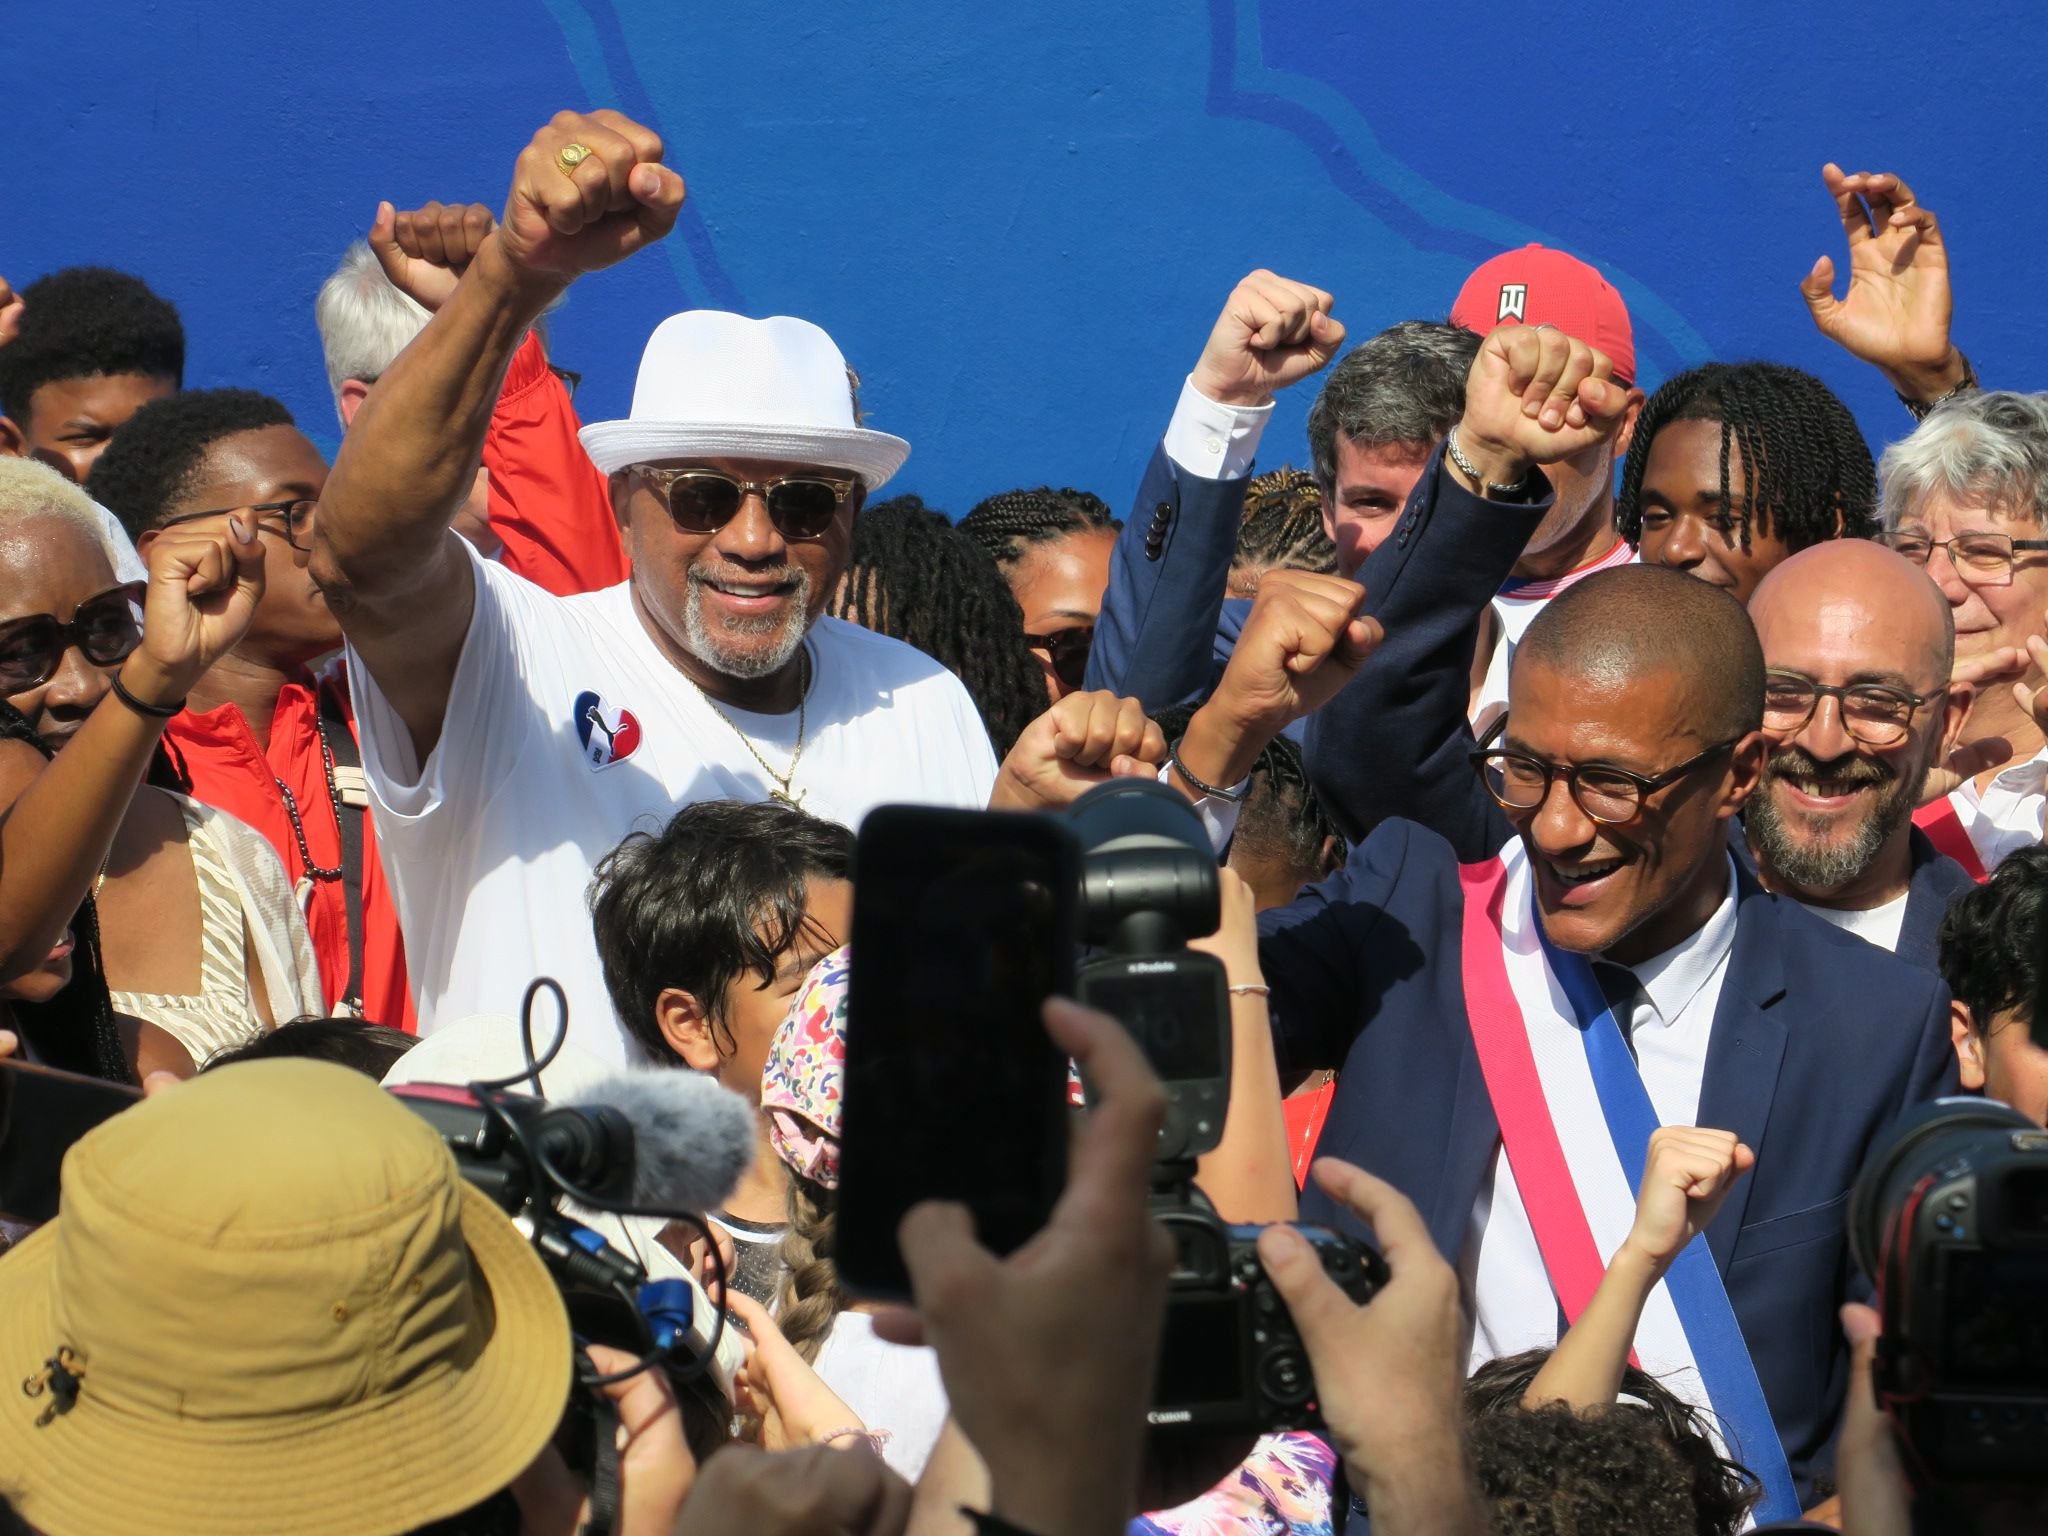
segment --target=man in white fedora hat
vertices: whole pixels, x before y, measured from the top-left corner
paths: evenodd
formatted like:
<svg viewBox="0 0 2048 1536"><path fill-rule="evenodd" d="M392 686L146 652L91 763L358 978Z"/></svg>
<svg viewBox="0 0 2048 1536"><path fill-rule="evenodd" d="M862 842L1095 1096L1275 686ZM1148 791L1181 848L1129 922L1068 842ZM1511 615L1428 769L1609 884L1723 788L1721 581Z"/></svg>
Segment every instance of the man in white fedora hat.
<svg viewBox="0 0 2048 1536"><path fill-rule="evenodd" d="M615 1062L629 1054L601 976L584 897L593 865L639 823L663 823L679 805L708 798L781 799L850 825L883 800L987 805L998 769L974 705L954 676L910 646L819 615L847 565L852 521L863 501L905 462L908 443L858 424L847 363L828 334L808 321L692 311L662 321L646 344L629 419L587 426L581 439L609 483L633 563L630 581L605 591L558 599L477 558L448 528L471 483L500 378L527 327L577 276L615 263L669 232L684 194L655 134L616 113L558 114L520 154L503 220L478 246L451 298L381 379L353 423L322 497L312 566L342 621L373 811L404 932L422 1032L475 1012L517 1013L531 977L553 975L568 997L570 1037L589 1053ZM417 258L457 265L471 253L434 250Z"/></svg>

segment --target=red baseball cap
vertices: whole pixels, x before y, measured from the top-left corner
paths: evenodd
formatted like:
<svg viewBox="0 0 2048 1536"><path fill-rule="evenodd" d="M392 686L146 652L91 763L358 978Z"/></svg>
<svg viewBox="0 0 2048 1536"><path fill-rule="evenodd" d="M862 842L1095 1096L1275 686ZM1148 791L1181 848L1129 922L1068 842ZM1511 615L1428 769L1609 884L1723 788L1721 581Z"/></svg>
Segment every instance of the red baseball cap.
<svg viewBox="0 0 2048 1536"><path fill-rule="evenodd" d="M1485 335L1501 323L1550 324L1605 353L1612 361L1616 380L1632 386L1635 378L1635 357L1630 317L1620 294L1595 268L1560 251L1532 244L1487 260L1464 282L1450 315L1451 322Z"/></svg>

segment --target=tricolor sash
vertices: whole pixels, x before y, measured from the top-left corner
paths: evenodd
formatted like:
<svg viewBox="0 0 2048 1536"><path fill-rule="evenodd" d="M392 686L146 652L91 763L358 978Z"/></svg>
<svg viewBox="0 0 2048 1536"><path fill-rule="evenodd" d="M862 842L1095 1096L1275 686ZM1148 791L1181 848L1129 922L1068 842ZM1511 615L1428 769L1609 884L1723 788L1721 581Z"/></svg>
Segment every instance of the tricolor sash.
<svg viewBox="0 0 2048 1536"><path fill-rule="evenodd" d="M1526 1207L1554 1291L1568 1321L1577 1321L1633 1223L1649 1140L1661 1122L1586 958L1551 947L1536 915L1528 859L1518 839L1493 860L1460 868L1464 899L1462 956L1469 1025L1516 1186ZM1762 1388L1718 1270L1702 1235L1689 1243L1643 1308L1631 1360L1706 1414L1725 1450L1757 1475L1765 1491L1753 1517L1758 1524L1800 1516L1797 1494Z"/></svg>
<svg viewBox="0 0 2048 1536"><path fill-rule="evenodd" d="M1917 809L1912 819L1938 851L1953 859L1980 884L1989 878L1983 854L1975 845L1950 795L1943 796Z"/></svg>

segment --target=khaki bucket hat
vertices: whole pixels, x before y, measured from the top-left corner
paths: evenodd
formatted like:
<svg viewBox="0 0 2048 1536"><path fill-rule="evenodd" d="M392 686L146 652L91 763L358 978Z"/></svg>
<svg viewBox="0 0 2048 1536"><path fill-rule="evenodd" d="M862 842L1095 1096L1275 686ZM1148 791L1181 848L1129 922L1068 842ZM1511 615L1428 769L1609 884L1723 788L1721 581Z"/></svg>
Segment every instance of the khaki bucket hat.
<svg viewBox="0 0 2048 1536"><path fill-rule="evenodd" d="M428 1126L365 1077L328 1063L273 1059L229 1067L152 1098L98 1126L64 1158L60 1215L0 1260L0 1486L25 1518L50 1536L279 1536L395 1536L473 1506L511 1482L546 1445L564 1409L570 1382L570 1335L562 1301L541 1261L509 1220L461 1179L451 1156Z"/></svg>

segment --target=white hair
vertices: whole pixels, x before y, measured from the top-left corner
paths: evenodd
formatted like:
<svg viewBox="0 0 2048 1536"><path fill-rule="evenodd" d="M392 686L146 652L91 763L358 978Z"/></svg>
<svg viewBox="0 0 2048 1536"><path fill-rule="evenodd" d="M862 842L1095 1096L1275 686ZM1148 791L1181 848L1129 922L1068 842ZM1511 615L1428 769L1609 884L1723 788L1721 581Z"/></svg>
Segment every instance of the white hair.
<svg viewBox="0 0 2048 1536"><path fill-rule="evenodd" d="M117 568L121 561L111 543L102 510L81 488L48 466L32 459L0 455L0 530L12 528L43 516L72 522L88 533Z"/></svg>
<svg viewBox="0 0 2048 1536"><path fill-rule="evenodd" d="M1992 508L2048 527L2048 395L1997 391L1962 397L1935 410L1910 436L1887 447L1879 462L1880 510L1886 529L1895 529L1931 495L1940 491L1966 504Z"/></svg>
<svg viewBox="0 0 2048 1536"><path fill-rule="evenodd" d="M321 339L329 382L339 415L342 385L350 379L373 384L428 322L429 312L392 284L365 240L356 240L346 250L339 265L323 284L315 302L315 318Z"/></svg>

